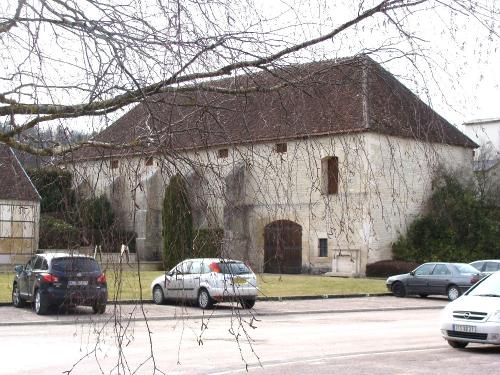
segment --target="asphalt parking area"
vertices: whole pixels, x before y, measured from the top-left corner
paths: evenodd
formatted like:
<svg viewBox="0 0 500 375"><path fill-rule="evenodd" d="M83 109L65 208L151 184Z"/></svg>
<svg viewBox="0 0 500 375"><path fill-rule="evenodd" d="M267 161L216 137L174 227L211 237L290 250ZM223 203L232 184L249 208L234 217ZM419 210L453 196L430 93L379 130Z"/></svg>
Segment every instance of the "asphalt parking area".
<svg viewBox="0 0 500 375"><path fill-rule="evenodd" d="M225 303L219 304L209 310L203 310L192 305L171 304L161 305L155 305L150 303L116 304L108 304L106 311L103 315L93 314L91 307L80 307L65 309L53 309L49 314L41 316L35 314L30 307L18 308L11 306L0 306L0 326L30 325L45 324L77 324L97 322L104 322L118 319L139 321L144 320L166 320L212 318L225 317L233 315L254 316L288 315L292 314L341 313L371 311L380 311L442 309L448 302L445 298L398 298L391 296L372 296L369 297L309 299L302 299L275 301L257 301L255 307L249 310L243 309L239 304Z"/></svg>

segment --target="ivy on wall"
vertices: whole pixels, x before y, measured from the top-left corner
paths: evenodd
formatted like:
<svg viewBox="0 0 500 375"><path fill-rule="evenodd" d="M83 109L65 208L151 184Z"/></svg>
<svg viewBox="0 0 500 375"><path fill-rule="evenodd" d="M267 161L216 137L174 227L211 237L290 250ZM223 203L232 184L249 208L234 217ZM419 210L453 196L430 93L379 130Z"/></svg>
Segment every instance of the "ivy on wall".
<svg viewBox="0 0 500 375"><path fill-rule="evenodd" d="M453 175L443 173L435 179L433 192L427 204L426 214L418 218L409 226L406 235L400 237L397 242L393 244L393 259L418 262L439 261L469 262L481 259L500 259L500 201L495 193L487 195L479 191L477 183L465 182Z"/></svg>

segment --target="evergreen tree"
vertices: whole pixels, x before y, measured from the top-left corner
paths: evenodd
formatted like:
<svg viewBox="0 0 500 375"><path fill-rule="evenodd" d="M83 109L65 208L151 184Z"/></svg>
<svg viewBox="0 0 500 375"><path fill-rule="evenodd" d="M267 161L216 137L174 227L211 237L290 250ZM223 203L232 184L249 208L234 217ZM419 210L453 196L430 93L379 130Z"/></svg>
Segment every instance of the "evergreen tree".
<svg viewBox="0 0 500 375"><path fill-rule="evenodd" d="M183 176L176 175L171 178L170 182L166 188L163 204L162 218L163 226L163 261L165 269L169 269L184 259L192 256L193 242L193 232L192 217L186 185Z"/></svg>

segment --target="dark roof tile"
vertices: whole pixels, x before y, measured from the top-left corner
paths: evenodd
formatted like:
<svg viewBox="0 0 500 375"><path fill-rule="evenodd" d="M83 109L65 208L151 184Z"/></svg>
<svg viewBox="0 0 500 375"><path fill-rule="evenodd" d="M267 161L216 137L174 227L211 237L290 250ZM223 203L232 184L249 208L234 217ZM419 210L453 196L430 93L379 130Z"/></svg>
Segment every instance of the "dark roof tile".
<svg viewBox="0 0 500 375"><path fill-rule="evenodd" d="M370 131L432 142L471 147L478 146L434 111L372 59L364 57L335 61L326 61L286 67L265 72L212 82L211 85L234 88L255 86L264 87L286 81L291 84L274 92L256 92L243 95L230 95L204 91L169 93L156 95L139 104L95 137L96 141L119 143L131 142L139 136L143 138L142 146L113 152L122 155L144 152L157 152L159 147L171 150L179 150L233 144L238 144L353 132ZM87 147L72 154L73 159L110 157L110 151Z"/></svg>

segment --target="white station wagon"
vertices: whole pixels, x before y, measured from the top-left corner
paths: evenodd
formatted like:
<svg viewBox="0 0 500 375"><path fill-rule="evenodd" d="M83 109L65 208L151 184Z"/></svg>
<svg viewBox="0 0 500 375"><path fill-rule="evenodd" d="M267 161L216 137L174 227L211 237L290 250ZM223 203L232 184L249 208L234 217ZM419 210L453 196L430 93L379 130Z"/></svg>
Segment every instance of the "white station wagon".
<svg viewBox="0 0 500 375"><path fill-rule="evenodd" d="M211 308L214 303L228 301L237 301L245 308L253 308L258 293L256 276L250 268L241 261L227 259L207 258L200 259L187 259L175 266L172 270L156 278L151 285L151 289L154 303L161 304L166 300L187 301L197 301L198 306L203 309Z"/></svg>
<svg viewBox="0 0 500 375"><path fill-rule="evenodd" d="M447 305L443 311L441 318L441 331L443 336L453 348L464 348L470 343L476 343L500 345L500 272L495 272L480 281L460 297Z"/></svg>

